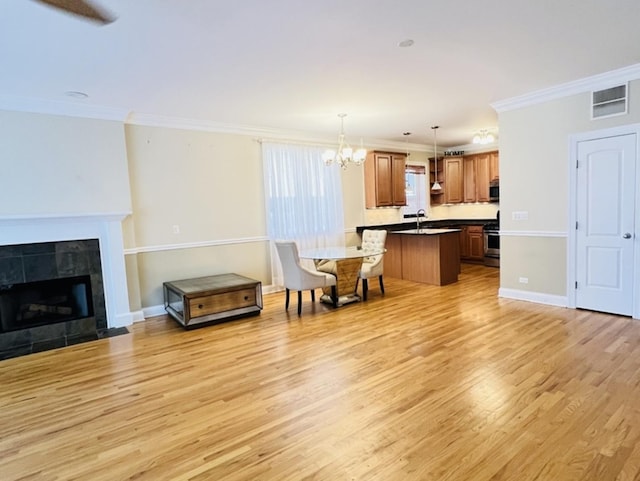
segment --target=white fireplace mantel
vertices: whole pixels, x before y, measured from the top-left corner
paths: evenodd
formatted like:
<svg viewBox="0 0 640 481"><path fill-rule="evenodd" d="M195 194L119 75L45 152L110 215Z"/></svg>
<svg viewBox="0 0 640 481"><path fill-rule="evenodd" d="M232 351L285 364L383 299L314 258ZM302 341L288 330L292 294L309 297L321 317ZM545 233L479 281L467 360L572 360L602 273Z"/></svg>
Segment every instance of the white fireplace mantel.
<svg viewBox="0 0 640 481"><path fill-rule="evenodd" d="M115 213L79 214L0 216L0 245L7 245L87 239L95 239L99 240L108 328L132 325L133 318L129 307L122 228L122 221L131 212L117 212Z"/></svg>

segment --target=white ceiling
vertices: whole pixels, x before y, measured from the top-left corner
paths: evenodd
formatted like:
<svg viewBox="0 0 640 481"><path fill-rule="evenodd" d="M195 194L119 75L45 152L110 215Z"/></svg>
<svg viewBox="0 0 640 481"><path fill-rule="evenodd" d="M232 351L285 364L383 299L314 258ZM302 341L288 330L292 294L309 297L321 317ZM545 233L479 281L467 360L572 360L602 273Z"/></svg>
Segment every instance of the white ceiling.
<svg viewBox="0 0 640 481"><path fill-rule="evenodd" d="M403 132L412 131L411 143L432 143L431 125L440 124L438 137L440 146L466 145L478 128L497 128L497 117L491 103L640 62L640 0L374 0L95 0L119 18L105 27L59 11L32 0L0 0L0 94L6 98L31 98L109 107L144 114L335 136L339 129L338 113L346 112L345 131L353 144L360 138L404 142ZM90 96L83 100L65 96L66 91L84 91ZM411 38L415 45L402 49L397 43Z"/></svg>

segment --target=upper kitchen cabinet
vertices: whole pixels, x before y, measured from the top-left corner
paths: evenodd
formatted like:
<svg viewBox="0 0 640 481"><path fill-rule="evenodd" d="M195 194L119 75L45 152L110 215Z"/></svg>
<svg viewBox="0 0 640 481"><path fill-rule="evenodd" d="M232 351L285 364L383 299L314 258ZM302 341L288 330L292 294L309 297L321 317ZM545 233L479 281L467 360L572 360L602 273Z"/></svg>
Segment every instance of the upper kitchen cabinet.
<svg viewBox="0 0 640 481"><path fill-rule="evenodd" d="M463 157L445 157L444 161L445 169L445 178L447 182L446 188L444 194L445 203L448 204L459 203L463 202L464 191L463 190L464 175L463 170Z"/></svg>
<svg viewBox="0 0 640 481"><path fill-rule="evenodd" d="M499 179L499 155L498 151L494 151L489 153L490 157L490 179L491 181Z"/></svg>
<svg viewBox="0 0 640 481"><path fill-rule="evenodd" d="M398 206L406 206L405 178L406 154L387 152L373 151L368 153L365 163L364 169L365 177L365 198L366 208Z"/></svg>
<svg viewBox="0 0 640 481"><path fill-rule="evenodd" d="M465 156L463 161L464 167L464 202L469 203L476 202L477 197L476 190L476 175L475 156Z"/></svg>
<svg viewBox="0 0 640 481"><path fill-rule="evenodd" d="M499 177L498 164L498 151L469 155L464 157L464 202L470 203L473 202L490 202L489 187L490 181Z"/></svg>
<svg viewBox="0 0 640 481"><path fill-rule="evenodd" d="M482 153L480 154L476 154L476 159L475 163L476 169L476 192L477 196L476 200L479 202L489 202L490 198L489 193L490 171L490 155L487 153Z"/></svg>

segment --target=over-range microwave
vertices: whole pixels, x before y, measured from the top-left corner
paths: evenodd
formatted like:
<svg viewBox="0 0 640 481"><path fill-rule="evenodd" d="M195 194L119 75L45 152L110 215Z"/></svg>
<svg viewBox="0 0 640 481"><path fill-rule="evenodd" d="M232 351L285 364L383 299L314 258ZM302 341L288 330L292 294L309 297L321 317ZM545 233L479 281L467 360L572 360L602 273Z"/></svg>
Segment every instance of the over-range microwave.
<svg viewBox="0 0 640 481"><path fill-rule="evenodd" d="M499 200L499 180L496 179L489 182L489 200L492 202L498 202Z"/></svg>

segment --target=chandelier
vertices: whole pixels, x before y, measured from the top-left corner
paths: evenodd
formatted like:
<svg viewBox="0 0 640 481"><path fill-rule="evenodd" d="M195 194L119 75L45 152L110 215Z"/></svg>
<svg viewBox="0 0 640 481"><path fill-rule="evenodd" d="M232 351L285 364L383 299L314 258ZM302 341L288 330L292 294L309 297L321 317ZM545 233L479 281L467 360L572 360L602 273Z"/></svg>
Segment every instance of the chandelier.
<svg viewBox="0 0 640 481"><path fill-rule="evenodd" d="M338 146L337 150L328 149L323 153L322 158L325 164L328 165L335 163L346 169L349 163L353 163L360 166L365 160L367 151L363 148L361 140L361 147L354 151L345 139L344 128L344 119L348 114L342 113L337 115L341 120L341 129L338 138Z"/></svg>
<svg viewBox="0 0 640 481"><path fill-rule="evenodd" d="M486 129L481 129L480 132L475 135L474 136L472 142L474 144L480 144L482 145L492 143L495 141L495 137Z"/></svg>

